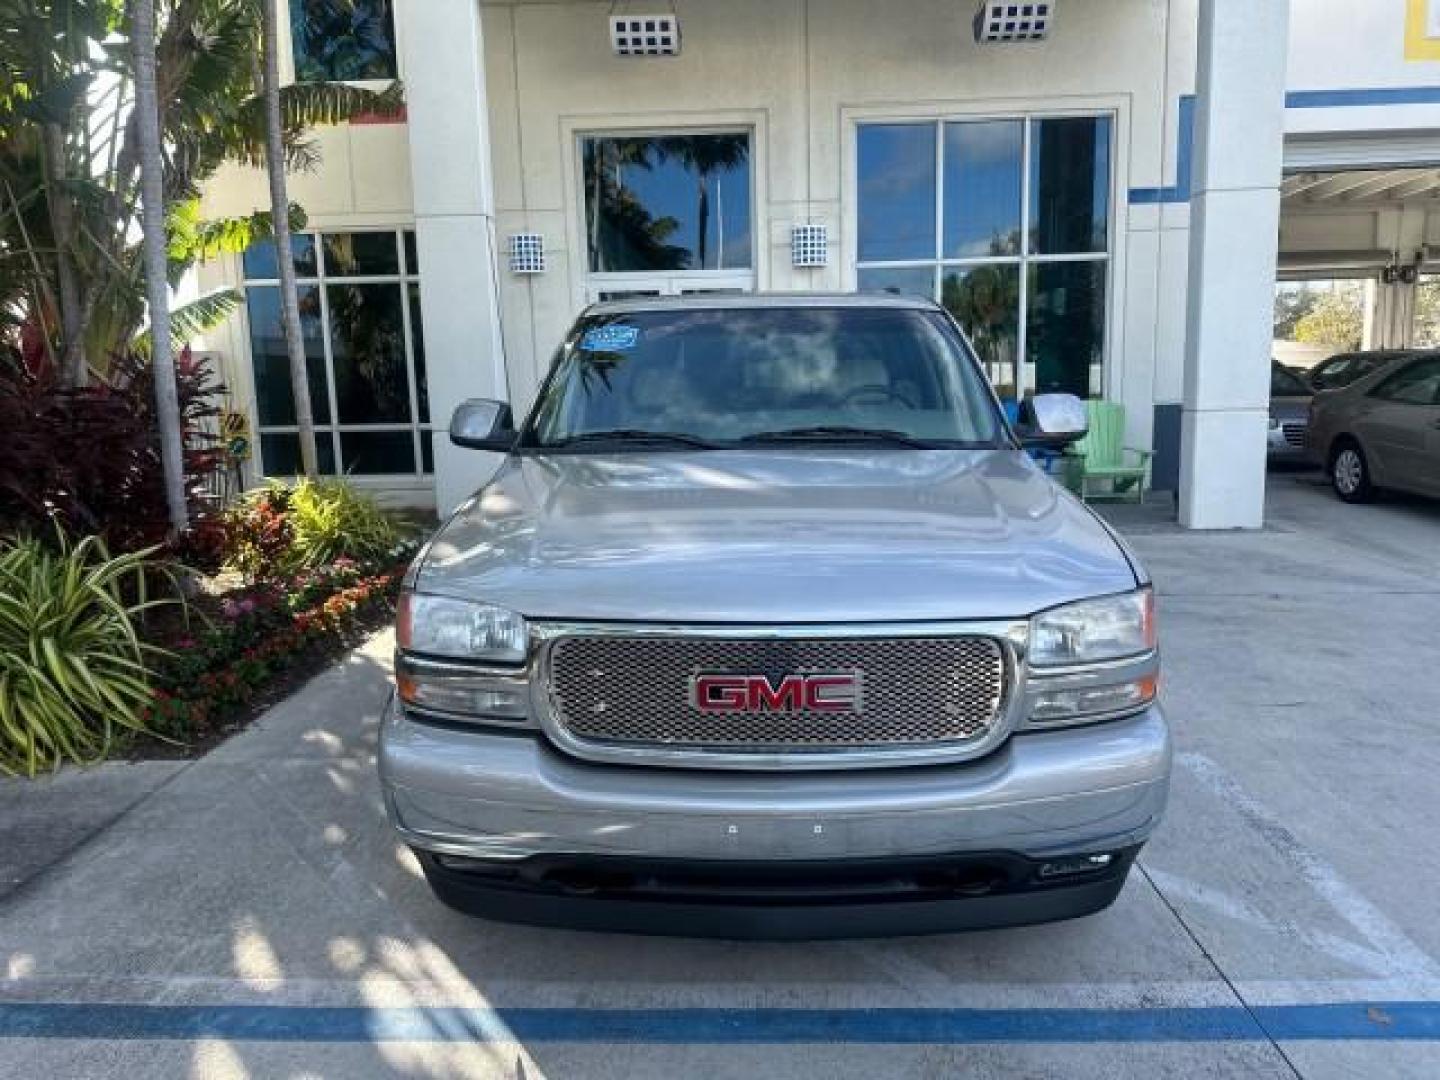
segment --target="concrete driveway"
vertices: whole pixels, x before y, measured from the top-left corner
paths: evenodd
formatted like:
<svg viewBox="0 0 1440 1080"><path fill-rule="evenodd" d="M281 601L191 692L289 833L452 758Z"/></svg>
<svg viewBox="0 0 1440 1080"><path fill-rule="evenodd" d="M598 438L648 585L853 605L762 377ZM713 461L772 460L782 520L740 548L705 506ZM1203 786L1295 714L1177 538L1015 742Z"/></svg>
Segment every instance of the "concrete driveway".
<svg viewBox="0 0 1440 1080"><path fill-rule="evenodd" d="M372 762L390 642L380 638L207 758L189 765L115 765L34 785L0 785L0 949L0 1075L19 1077L239 1077L1116 1076L1434 1077L1440 1074L1440 862L1434 827L1440 819L1440 505L1406 502L1347 508L1303 473L1273 480L1271 528L1256 535L1185 535L1144 512L1117 511L1161 589L1169 709L1180 747L1170 816L1114 909L1088 920L1031 929L922 939L813 944L757 944L626 938L518 928L467 919L438 906L384 824Z"/></svg>

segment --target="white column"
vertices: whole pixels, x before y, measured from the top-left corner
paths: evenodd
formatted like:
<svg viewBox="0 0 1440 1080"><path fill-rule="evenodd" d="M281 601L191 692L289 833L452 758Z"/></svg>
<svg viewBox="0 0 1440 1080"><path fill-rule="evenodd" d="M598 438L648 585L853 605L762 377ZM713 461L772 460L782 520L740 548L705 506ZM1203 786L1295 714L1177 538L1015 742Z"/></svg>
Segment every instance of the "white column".
<svg viewBox="0 0 1440 1080"><path fill-rule="evenodd" d="M478 0L403 0L397 5L407 108L431 420L437 430L433 438L438 510L445 515L489 477L496 463L495 455L452 447L446 433L451 412L460 401L472 397L508 398L498 301L492 173L480 6Z"/></svg>
<svg viewBox="0 0 1440 1080"><path fill-rule="evenodd" d="M1259 528L1263 523L1273 294L1276 273L1288 36L1289 0L1202 0L1200 7L1196 154L1193 182L1179 520L1188 528Z"/></svg>
<svg viewBox="0 0 1440 1080"><path fill-rule="evenodd" d="M1374 277L1365 279L1363 286L1363 323L1361 347L1365 350L1377 349L1381 347L1381 340L1383 335L1382 288Z"/></svg>

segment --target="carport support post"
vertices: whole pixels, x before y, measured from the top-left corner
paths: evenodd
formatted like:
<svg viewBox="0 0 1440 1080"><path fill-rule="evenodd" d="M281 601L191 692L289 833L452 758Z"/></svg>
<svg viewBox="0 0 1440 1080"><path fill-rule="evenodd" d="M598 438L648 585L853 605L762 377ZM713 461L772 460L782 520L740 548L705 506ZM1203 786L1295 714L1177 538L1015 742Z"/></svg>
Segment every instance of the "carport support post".
<svg viewBox="0 0 1440 1080"><path fill-rule="evenodd" d="M1193 175L1180 489L1180 521L1184 527L1214 529L1259 528L1263 523L1273 299L1276 274L1290 0L1201 0L1196 117L1196 155Z"/></svg>
<svg viewBox="0 0 1440 1080"><path fill-rule="evenodd" d="M415 0L396 5L403 56L423 327L436 478L437 509L444 516L488 478L496 462L495 455L453 447L446 434L453 407L468 397L509 398L500 326L489 121L479 0Z"/></svg>

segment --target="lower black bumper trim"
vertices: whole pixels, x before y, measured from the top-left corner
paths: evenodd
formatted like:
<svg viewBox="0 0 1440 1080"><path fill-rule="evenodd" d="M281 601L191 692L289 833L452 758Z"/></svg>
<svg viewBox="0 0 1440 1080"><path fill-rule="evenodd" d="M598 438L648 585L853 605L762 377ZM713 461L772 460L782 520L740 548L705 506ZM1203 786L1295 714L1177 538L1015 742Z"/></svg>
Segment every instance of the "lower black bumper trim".
<svg viewBox="0 0 1440 1080"><path fill-rule="evenodd" d="M805 940L916 935L1028 925L1081 917L1106 909L1119 895L1139 847L1117 852L1108 868L1074 878L1043 882L1036 877L1040 862L1005 852L919 860L761 864L637 860L618 858L526 860L519 864L458 864L426 852L416 852L438 898L457 910L495 920L539 926L650 935L740 939Z"/></svg>

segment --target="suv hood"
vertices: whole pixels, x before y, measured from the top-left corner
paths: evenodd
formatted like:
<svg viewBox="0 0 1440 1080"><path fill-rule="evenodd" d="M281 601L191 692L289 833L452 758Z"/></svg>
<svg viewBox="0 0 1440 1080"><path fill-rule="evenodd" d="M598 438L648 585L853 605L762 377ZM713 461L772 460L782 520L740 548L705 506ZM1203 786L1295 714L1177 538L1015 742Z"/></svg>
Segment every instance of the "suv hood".
<svg viewBox="0 0 1440 1080"><path fill-rule="evenodd" d="M488 486L462 506L432 542L417 573L418 590L492 602L533 618L605 621L783 623L912 621L1024 616L1067 601L1135 588L1137 574L1117 542L1089 510L1049 481L1020 450L912 450L862 446L510 457Z"/></svg>

